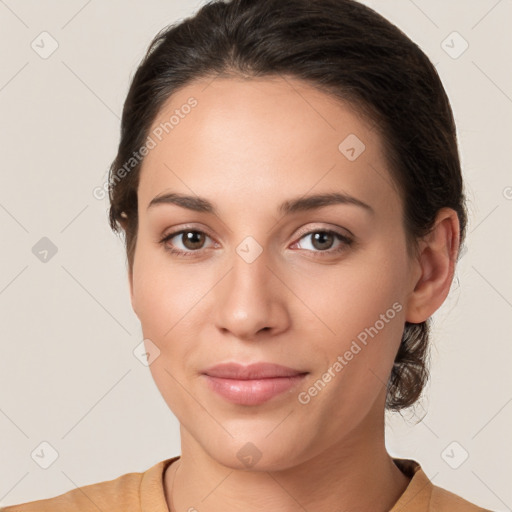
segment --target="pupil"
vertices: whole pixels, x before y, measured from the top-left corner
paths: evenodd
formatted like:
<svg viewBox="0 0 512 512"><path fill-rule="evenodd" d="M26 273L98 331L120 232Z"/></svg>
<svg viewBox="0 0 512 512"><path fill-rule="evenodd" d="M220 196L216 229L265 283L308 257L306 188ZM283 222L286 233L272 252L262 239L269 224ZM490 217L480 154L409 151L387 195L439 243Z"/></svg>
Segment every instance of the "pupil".
<svg viewBox="0 0 512 512"><path fill-rule="evenodd" d="M332 245L332 234L323 232L318 232L320 233L315 233L313 236L313 245L318 249L327 249L331 247ZM329 243L327 243L327 248L326 246L321 244L325 244L325 240L326 236ZM317 247L316 242L320 242L320 247Z"/></svg>
<svg viewBox="0 0 512 512"><path fill-rule="evenodd" d="M203 237L202 233L196 232L188 232L183 234L184 238L185 236L184 245L189 249L195 249L200 248L196 246L201 246L202 239Z"/></svg>

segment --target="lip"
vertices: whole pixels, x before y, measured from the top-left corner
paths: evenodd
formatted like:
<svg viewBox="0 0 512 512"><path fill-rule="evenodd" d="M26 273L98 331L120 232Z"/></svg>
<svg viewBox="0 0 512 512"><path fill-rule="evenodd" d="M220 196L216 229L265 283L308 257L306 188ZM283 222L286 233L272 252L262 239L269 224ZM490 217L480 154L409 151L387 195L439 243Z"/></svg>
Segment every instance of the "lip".
<svg viewBox="0 0 512 512"><path fill-rule="evenodd" d="M245 365L234 362L228 362L215 365L202 372L208 376L229 379L247 380L252 379L261 379L281 377L293 377L307 372L302 370L298 370L277 364L272 363L262 362Z"/></svg>
<svg viewBox="0 0 512 512"><path fill-rule="evenodd" d="M209 388L230 402L241 405L260 405L298 385L309 372L302 371L271 363L256 363L248 365L243 365L231 362L218 364L202 372Z"/></svg>

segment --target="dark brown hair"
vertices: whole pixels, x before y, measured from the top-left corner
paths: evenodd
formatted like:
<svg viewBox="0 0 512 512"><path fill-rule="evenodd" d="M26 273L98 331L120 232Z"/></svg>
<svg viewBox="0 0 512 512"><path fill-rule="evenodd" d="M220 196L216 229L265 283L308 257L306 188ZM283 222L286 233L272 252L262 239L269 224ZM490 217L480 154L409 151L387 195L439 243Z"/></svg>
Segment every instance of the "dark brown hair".
<svg viewBox="0 0 512 512"><path fill-rule="evenodd" d="M461 244L465 233L466 215L455 125L449 101L435 68L420 48L395 26L371 9L353 0L235 0L228 2L217 0L205 4L194 16L165 28L155 37L134 76L123 109L120 144L109 174L110 224L113 230L124 232L129 268L132 268L138 228L137 209L137 190L141 162L135 162L126 173L119 172L146 141L153 122L165 102L180 88L196 79L219 75L252 77L287 76L303 80L323 91L348 102L377 127L385 148L389 171L403 201L405 231L411 247L432 228L438 211L443 207L453 208L458 213ZM399 410L416 403L428 379L428 353L429 321L418 324L405 323L402 339L387 386L386 409Z"/></svg>

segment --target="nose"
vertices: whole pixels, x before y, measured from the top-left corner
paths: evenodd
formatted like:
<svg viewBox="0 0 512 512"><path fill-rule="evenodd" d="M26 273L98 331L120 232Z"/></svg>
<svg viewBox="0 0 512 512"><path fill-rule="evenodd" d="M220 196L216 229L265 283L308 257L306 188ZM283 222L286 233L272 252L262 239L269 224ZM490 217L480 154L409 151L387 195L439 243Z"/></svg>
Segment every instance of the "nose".
<svg viewBox="0 0 512 512"><path fill-rule="evenodd" d="M230 333L233 337L246 340L255 340L259 338L266 332L269 337L287 330L290 324L290 317L286 301L289 294L286 287L283 283L283 279L272 265L264 250L254 261L247 260L234 251L231 269L215 289L214 302L215 313L214 317L217 328L225 334Z"/></svg>

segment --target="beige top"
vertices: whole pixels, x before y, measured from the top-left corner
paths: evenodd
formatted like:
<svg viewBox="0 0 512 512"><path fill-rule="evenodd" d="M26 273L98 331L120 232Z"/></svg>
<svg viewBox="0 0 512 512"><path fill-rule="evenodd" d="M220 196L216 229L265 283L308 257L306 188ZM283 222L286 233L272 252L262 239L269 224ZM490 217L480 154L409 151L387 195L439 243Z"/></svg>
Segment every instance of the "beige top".
<svg viewBox="0 0 512 512"><path fill-rule="evenodd" d="M159 462L142 473L127 473L115 479L77 488L55 497L2 508L0 512L69 512L73 511L88 512L169 512L164 493L163 477L166 467L181 457L178 456ZM408 486L390 512L492 512L479 507L448 491L432 484L418 463L409 459L393 459L395 463L411 480Z"/></svg>

